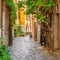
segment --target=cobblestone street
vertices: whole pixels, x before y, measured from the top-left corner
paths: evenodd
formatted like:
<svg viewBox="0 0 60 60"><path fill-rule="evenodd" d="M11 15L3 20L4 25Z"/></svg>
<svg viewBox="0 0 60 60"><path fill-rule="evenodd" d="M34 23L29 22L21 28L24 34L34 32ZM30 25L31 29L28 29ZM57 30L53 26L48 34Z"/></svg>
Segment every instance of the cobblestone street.
<svg viewBox="0 0 60 60"><path fill-rule="evenodd" d="M53 55L49 53L43 53L47 51L40 47L39 49L39 44L35 42L31 39L30 40L29 36L24 36L26 37L18 37L13 40L13 44L11 48L10 49L11 59L14 60L60 60L60 59Z"/></svg>

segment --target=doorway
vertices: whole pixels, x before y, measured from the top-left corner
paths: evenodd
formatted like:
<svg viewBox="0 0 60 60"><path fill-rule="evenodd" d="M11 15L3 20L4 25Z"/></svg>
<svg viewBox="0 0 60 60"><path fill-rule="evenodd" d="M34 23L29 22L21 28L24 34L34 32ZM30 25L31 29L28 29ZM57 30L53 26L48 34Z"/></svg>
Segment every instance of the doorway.
<svg viewBox="0 0 60 60"><path fill-rule="evenodd" d="M36 42L37 40L37 22L34 22L34 38Z"/></svg>

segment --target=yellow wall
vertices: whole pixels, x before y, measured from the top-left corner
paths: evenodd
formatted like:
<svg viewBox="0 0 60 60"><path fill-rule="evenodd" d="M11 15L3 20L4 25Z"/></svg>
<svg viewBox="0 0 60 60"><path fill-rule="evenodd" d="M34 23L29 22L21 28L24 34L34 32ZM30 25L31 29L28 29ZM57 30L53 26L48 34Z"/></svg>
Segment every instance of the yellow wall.
<svg viewBox="0 0 60 60"><path fill-rule="evenodd" d="M34 14L32 17L32 38L34 38Z"/></svg>
<svg viewBox="0 0 60 60"><path fill-rule="evenodd" d="M25 13L24 15L25 12L23 8L21 11L20 9L20 25L25 25Z"/></svg>
<svg viewBox="0 0 60 60"><path fill-rule="evenodd" d="M35 15L34 13L32 16L32 36L34 39L34 22L37 22L37 18L36 20Z"/></svg>

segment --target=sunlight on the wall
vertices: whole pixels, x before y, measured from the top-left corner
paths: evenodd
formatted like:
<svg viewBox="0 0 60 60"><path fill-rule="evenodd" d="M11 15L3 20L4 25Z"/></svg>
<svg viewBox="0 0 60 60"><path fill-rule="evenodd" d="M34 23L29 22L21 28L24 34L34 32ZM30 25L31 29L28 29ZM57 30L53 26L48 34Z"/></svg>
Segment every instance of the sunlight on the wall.
<svg viewBox="0 0 60 60"><path fill-rule="evenodd" d="M24 12L25 12L23 8L21 11L20 9L20 23L21 25L25 25L25 16Z"/></svg>

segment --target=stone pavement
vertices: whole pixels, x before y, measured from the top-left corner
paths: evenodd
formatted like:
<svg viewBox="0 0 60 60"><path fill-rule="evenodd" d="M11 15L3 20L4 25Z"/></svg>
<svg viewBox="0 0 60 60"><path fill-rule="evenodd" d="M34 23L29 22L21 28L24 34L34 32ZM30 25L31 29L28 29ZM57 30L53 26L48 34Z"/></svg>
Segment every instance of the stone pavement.
<svg viewBox="0 0 60 60"><path fill-rule="evenodd" d="M49 53L43 53L47 51L43 49L44 48L39 47L38 43L34 42L33 40L28 37L30 36L26 36L24 37L18 37L13 40L13 44L9 51L10 51L11 59L12 60L60 60L58 57L53 55Z"/></svg>

